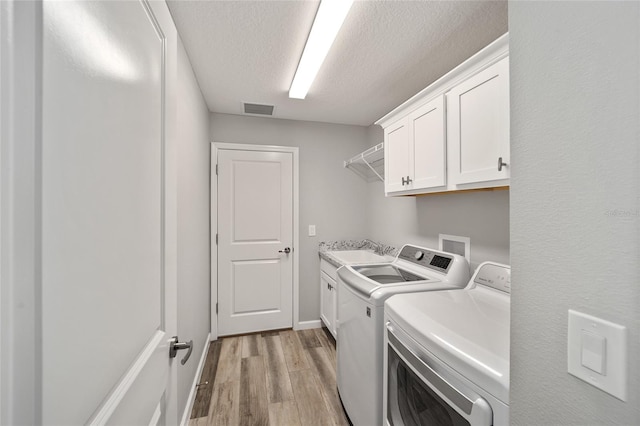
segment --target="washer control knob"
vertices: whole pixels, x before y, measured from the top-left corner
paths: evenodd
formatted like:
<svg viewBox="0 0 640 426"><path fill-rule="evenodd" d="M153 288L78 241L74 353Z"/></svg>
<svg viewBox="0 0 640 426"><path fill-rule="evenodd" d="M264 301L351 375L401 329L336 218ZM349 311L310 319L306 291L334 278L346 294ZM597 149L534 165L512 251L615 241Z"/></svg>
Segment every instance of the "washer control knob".
<svg viewBox="0 0 640 426"><path fill-rule="evenodd" d="M416 251L416 253L414 255L415 259L419 261L420 260L424 257L424 253L421 251Z"/></svg>

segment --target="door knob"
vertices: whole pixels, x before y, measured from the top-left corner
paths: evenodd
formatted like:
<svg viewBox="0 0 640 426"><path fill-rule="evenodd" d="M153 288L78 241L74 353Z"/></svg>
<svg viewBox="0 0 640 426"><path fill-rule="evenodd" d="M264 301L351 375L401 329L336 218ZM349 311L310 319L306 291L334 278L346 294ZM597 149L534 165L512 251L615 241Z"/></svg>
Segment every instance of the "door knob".
<svg viewBox="0 0 640 426"><path fill-rule="evenodd" d="M180 361L183 366L186 363L190 356L192 352L193 346L193 339L188 342L179 342L178 336L173 336L170 343L170 352L169 354L170 358L175 358L177 355L177 351L180 350L188 349L188 351L183 359Z"/></svg>
<svg viewBox="0 0 640 426"><path fill-rule="evenodd" d="M277 251L280 253L290 254L289 253L291 252L291 248L287 247L286 247L282 250Z"/></svg>

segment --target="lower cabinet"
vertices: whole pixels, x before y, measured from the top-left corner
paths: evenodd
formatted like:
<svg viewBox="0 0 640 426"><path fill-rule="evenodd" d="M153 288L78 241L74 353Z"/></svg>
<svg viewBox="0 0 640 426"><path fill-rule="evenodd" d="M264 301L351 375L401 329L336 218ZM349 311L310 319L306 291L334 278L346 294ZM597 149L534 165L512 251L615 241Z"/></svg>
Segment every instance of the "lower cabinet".
<svg viewBox="0 0 640 426"><path fill-rule="evenodd" d="M337 324L337 269L338 268L321 258L320 277L320 286L321 296L320 317L324 324L335 338L337 337L336 322Z"/></svg>

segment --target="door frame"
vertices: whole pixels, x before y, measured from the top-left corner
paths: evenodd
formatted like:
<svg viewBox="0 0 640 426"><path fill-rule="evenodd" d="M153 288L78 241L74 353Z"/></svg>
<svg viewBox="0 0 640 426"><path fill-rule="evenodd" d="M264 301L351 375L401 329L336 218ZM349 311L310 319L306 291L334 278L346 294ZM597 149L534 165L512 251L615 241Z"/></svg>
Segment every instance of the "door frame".
<svg viewBox="0 0 640 426"><path fill-rule="evenodd" d="M217 200L218 194L218 177L216 171L219 150L253 151L264 152L278 152L291 153L293 157L293 248L292 252L293 270L293 292L292 296L293 310L292 324L294 329L300 329L299 314L299 196L299 148L282 146L227 143L213 141L211 152L211 195L210 199L211 259L211 275L210 279L211 295L211 340L216 340L218 336L218 325L216 307L218 300L218 246L215 241L217 232L218 206Z"/></svg>
<svg viewBox="0 0 640 426"><path fill-rule="evenodd" d="M4 346L0 358L0 424L42 424L41 397L41 379L42 349L40 343L42 326L41 315L41 256L40 199L42 183L40 177L42 84L42 2L0 1L0 254L0 338Z"/></svg>

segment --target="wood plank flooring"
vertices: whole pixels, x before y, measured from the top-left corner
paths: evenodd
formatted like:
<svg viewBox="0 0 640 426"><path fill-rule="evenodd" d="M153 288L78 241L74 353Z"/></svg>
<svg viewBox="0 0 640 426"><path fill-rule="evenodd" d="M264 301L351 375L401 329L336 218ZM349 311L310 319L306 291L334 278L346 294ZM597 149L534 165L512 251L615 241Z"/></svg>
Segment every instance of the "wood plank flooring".
<svg viewBox="0 0 640 426"><path fill-rule="evenodd" d="M335 342L323 329L298 330L285 330L222 338L211 343L191 416L190 426L232 425L245 426L266 426L349 425L337 392Z"/></svg>
<svg viewBox="0 0 640 426"><path fill-rule="evenodd" d="M207 417L213 393L213 386L215 379L219 359L221 350L221 340L211 342L209 347L206 361L202 373L198 387L191 416L192 418Z"/></svg>

